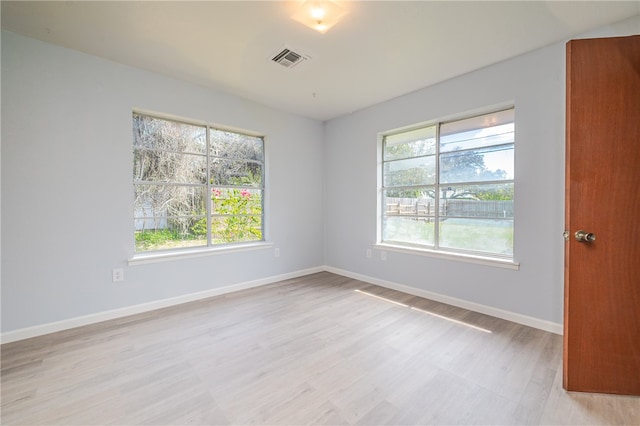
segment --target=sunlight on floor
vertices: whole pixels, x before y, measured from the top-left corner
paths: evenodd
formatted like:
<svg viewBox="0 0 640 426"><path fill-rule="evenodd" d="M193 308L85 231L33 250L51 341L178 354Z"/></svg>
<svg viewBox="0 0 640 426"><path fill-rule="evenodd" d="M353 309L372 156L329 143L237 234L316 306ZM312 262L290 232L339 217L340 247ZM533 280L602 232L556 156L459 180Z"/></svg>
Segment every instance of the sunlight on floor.
<svg viewBox="0 0 640 426"><path fill-rule="evenodd" d="M390 299L375 295L371 293L365 292L357 289L354 291L371 297L386 301L390 303L404 307L410 308L410 306L399 302L394 301Z"/></svg>
<svg viewBox="0 0 640 426"><path fill-rule="evenodd" d="M370 293L357 289L356 288L355 292L388 302L399 306L408 308L412 310L417 311L439 318L480 331L487 333L493 333L490 330L467 323L463 321L458 320L451 318L422 309L402 303L383 297Z"/></svg>

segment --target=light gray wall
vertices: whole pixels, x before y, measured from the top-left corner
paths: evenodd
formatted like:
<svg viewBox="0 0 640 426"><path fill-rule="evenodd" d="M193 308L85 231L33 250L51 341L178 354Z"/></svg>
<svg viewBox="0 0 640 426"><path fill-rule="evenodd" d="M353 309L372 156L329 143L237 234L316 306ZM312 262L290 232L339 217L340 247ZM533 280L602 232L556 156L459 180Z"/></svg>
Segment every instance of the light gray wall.
<svg viewBox="0 0 640 426"><path fill-rule="evenodd" d="M563 249L564 197L565 43L559 43L504 62L476 71L328 122L325 129L325 264L330 267L531 317L558 324L562 323L563 301ZM373 258L365 258L366 250L376 243L378 133L413 124L446 117L513 101L516 111L515 188L515 260L520 262L520 270L516 271L387 251L387 261L381 261L379 251L375 250ZM588 35L596 37L638 33L638 16L616 25L599 29Z"/></svg>
<svg viewBox="0 0 640 426"><path fill-rule="evenodd" d="M323 231L322 198L323 189L322 148L323 126L320 122L273 110L245 100L16 35L4 32L2 40L2 332L9 331L288 273L323 265ZM132 127L131 112L134 107L263 133L266 137L267 156L268 240L280 249L280 257L274 258L273 249L259 250L145 265L125 266L133 254L132 159ZM111 283L111 269L124 267L125 283Z"/></svg>
<svg viewBox="0 0 640 426"><path fill-rule="evenodd" d="M557 323L562 323L564 108L564 43L557 44L331 121L325 124L270 109L252 102L9 33L2 32L2 125L1 180L2 260L1 265L2 333L298 271L324 265ZM505 102L516 103L516 259L521 262L520 272L390 252L386 261L365 258L366 249L376 242L377 132ZM259 132L266 135L268 178L268 240L281 249L281 256L274 259L272 250L260 250L128 267L125 262L133 255L131 111L134 107ZM637 17L617 25L601 28L589 34L596 37L638 33ZM124 267L125 283L111 283L111 269Z"/></svg>

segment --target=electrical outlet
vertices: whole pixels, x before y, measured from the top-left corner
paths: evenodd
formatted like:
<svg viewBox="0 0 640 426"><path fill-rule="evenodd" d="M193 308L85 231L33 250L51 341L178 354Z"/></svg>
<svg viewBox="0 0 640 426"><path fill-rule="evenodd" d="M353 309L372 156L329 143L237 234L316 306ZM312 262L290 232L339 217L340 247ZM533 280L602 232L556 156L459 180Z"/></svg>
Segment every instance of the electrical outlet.
<svg viewBox="0 0 640 426"><path fill-rule="evenodd" d="M371 249L367 249L366 252L366 256L367 258L371 258L372 256L372 251Z"/></svg>
<svg viewBox="0 0 640 426"><path fill-rule="evenodd" d="M124 272L122 268L117 268L112 270L112 281L115 282L120 282L124 281Z"/></svg>
<svg viewBox="0 0 640 426"><path fill-rule="evenodd" d="M280 252L279 248L275 248L274 251L274 257L278 257L280 256Z"/></svg>
<svg viewBox="0 0 640 426"><path fill-rule="evenodd" d="M386 251L381 251L380 256L382 261L386 261L387 259L387 255Z"/></svg>

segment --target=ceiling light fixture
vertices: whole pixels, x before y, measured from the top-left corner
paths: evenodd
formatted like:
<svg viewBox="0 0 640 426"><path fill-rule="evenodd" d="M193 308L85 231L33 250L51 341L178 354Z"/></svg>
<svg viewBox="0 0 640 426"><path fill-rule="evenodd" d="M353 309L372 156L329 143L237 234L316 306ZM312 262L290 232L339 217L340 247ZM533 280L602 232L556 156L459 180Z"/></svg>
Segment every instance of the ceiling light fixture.
<svg viewBox="0 0 640 426"><path fill-rule="evenodd" d="M304 2L298 11L290 17L298 22L323 34L327 32L332 27L348 12L342 7L332 1L326 0L310 0Z"/></svg>

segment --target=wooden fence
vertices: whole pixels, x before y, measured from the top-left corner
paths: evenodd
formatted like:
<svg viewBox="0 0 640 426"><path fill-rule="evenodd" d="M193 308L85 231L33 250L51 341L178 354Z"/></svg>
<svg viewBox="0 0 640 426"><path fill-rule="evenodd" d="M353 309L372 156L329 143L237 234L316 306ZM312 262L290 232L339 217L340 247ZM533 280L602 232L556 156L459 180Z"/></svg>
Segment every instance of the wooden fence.
<svg viewBox="0 0 640 426"><path fill-rule="evenodd" d="M460 199L444 199L440 201L439 216L467 217L500 218L513 218L513 200L482 200ZM435 205L434 200L430 199L400 198L394 198L390 197L386 199L386 214L390 216L396 215L423 216L435 216Z"/></svg>

